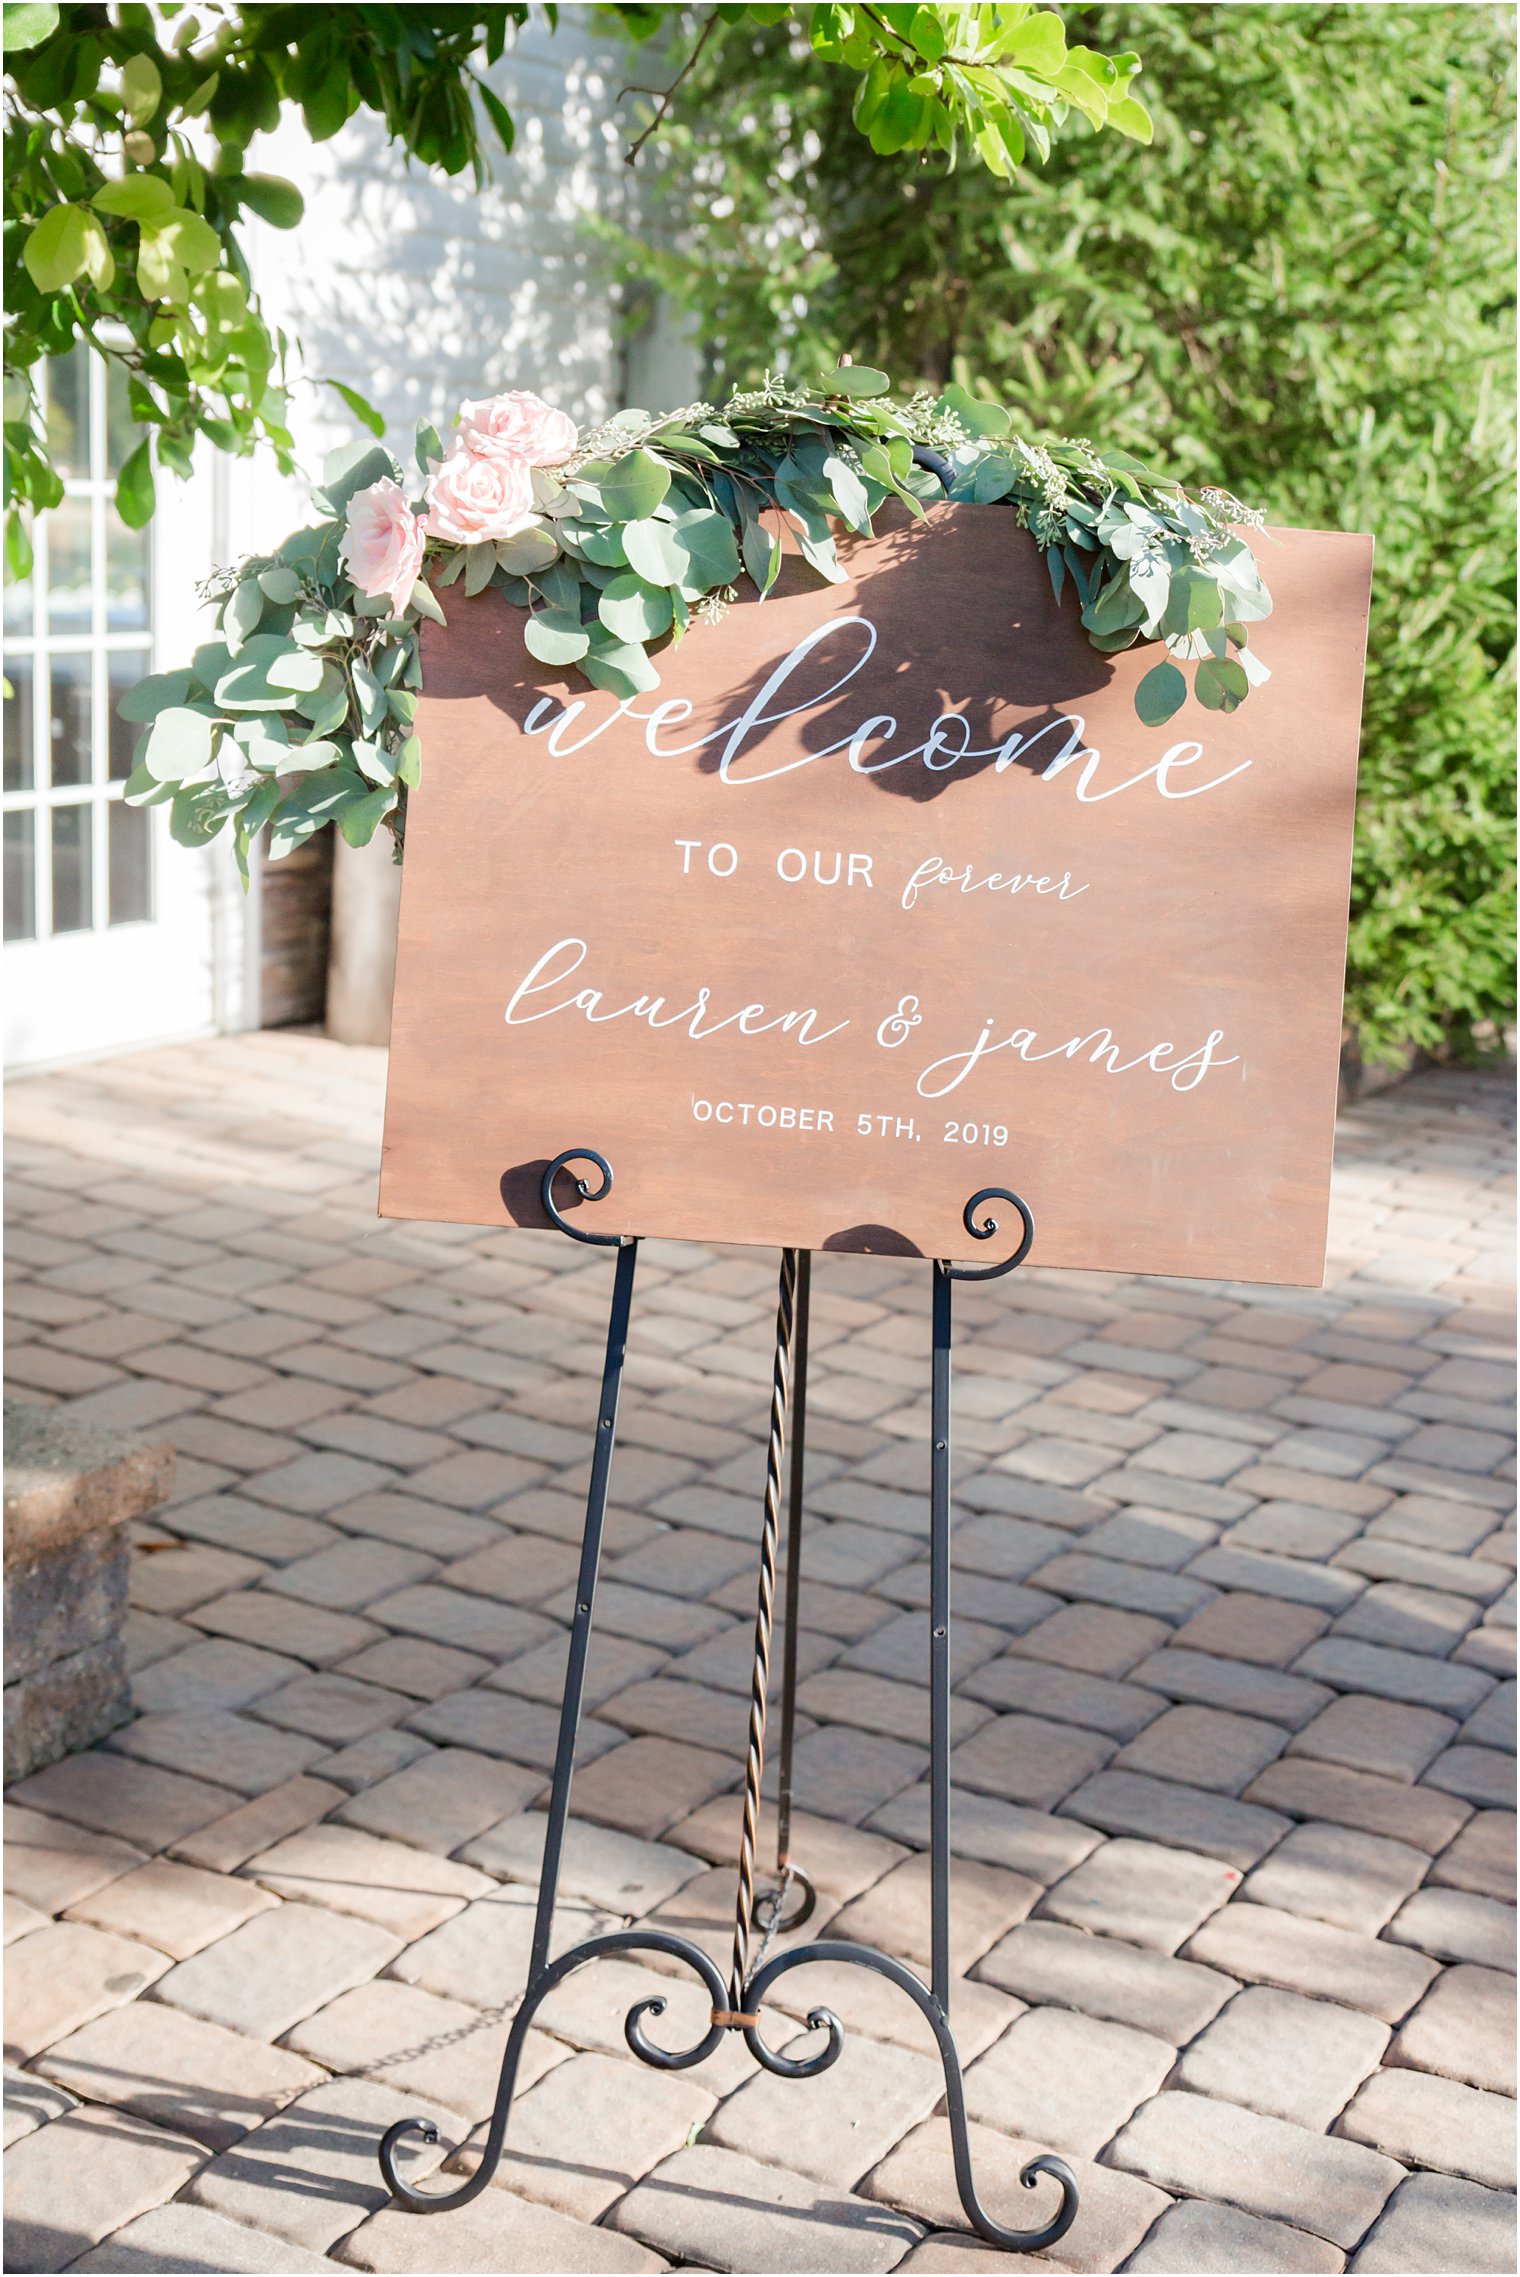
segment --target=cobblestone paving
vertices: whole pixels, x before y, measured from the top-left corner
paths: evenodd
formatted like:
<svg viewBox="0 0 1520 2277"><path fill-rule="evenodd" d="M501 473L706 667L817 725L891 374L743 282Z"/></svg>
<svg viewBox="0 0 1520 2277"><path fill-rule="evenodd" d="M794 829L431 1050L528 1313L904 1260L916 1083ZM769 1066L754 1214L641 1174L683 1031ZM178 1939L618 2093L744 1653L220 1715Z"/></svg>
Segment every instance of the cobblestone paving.
<svg viewBox="0 0 1520 2277"><path fill-rule="evenodd" d="M785 1980L767 2028L779 2044L826 1998L848 2027L839 2065L806 2084L770 2078L735 2044L698 2070L658 2075L632 2062L621 2032L631 2002L664 1995L670 2046L700 2032L706 2001L688 1977L615 1960L570 1978L539 2013L499 2183L462 2211L424 2220L385 2207L373 2160L378 2133L400 2115L434 2116L452 2172L469 2169L523 1970L610 1278L609 1260L550 1236L376 1223L381 1058L287 1032L160 1051L20 1084L11 1092L11 1373L19 1393L175 1441L178 1499L140 1532L133 1631L138 1720L12 1791L7 1872L10 2268L181 2271L965 2271L1026 2265L960 2233L932 2044L909 2003L865 1973L822 1968ZM1067 2154L1084 2185L1079 2222L1042 2265L1095 2272L1513 2270L1514 1646L1507 1089L1498 1079L1427 1074L1345 1116L1326 1293L1040 1272L957 1298L957 2007L981 2189L994 2214L1027 2225L1043 2204L1014 2181L1031 2148ZM643 1258L559 1942L635 1917L677 1925L723 1955L731 1901L774 1285L771 1256L650 1244ZM822 1259L815 1288L797 1852L824 1892L814 1924L926 1956L926 1276L922 1266Z"/></svg>

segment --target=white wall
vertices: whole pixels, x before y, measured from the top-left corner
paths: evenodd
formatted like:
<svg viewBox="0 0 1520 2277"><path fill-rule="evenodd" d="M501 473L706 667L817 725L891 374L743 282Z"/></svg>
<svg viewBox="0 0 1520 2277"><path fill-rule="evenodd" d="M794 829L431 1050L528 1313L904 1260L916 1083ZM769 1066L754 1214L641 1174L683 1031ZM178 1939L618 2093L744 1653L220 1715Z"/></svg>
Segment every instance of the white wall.
<svg viewBox="0 0 1520 2277"><path fill-rule="evenodd" d="M632 60L612 18L591 7L563 8L557 32L537 22L525 28L488 77L517 122L516 148L504 156L488 123L481 136L493 179L478 193L472 178L428 174L388 146L381 121L363 112L326 144L311 145L297 114L256 144L250 163L294 180L307 198L306 218L293 233L253 224L248 255L268 316L301 339L305 380L292 393L292 422L307 473L316 474L325 450L357 433L357 423L333 391L308 384L311 376L336 378L361 391L388 418L387 442L410 472L415 423L425 417L445 433L461 398L513 387L533 388L584 425L603 418L625 400L625 360L601 249L583 226L591 213L633 219L640 177L623 162L628 132L616 98L629 76L660 81L665 74L648 49ZM236 551L274 542L291 527L304 502L301 486L282 483L269 467L240 461L230 469L231 537ZM660 325L635 354L627 382L682 401L695 385L695 359Z"/></svg>

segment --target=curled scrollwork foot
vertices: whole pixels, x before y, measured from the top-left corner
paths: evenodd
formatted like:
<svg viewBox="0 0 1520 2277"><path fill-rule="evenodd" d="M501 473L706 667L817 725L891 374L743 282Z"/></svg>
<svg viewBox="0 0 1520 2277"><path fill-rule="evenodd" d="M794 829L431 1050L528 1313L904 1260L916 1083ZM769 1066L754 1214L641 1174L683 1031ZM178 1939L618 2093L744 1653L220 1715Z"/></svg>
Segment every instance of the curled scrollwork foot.
<svg viewBox="0 0 1520 2277"><path fill-rule="evenodd" d="M743 2032L743 2037L751 2053L762 2067L779 2077L794 2079L812 2078L829 2069L838 2059L844 2044L844 2030L838 2018L828 2008L816 2007L809 2012L807 2022L808 2032L827 2031L828 2037L825 2046L815 2055L795 2057L771 2049L761 2037L758 2027L748 2025Z"/></svg>
<svg viewBox="0 0 1520 2277"><path fill-rule="evenodd" d="M723 2027L713 2024L699 2041L687 2050L669 2051L650 2040L643 2030L643 2019L647 2016L658 2017L666 2011L667 2003L663 1997L654 1996L638 2002L629 2010L624 2023L624 2036L630 2049L640 2060L654 2068L673 2071L695 2066L715 2052L723 2037Z"/></svg>

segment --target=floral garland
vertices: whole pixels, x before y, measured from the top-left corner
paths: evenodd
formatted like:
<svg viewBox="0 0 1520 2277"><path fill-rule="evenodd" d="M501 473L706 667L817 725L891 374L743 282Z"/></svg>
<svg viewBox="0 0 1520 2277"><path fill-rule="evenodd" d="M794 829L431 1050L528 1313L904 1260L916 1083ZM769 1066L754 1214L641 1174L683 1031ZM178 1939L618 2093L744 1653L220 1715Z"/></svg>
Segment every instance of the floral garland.
<svg viewBox="0 0 1520 2277"><path fill-rule="evenodd" d="M1043 551L1058 600L1069 582L1093 646L1106 653L1157 640L1167 653L1139 682L1135 707L1146 725L1163 725L1192 693L1209 710L1232 712L1268 674L1249 648L1247 628L1272 606L1239 527L1263 520L1221 489L1190 494L1123 452L1102 453L1084 438L1033 444L1012 433L1007 412L956 387L894 400L885 374L847 365L811 388L779 382L660 416L626 410L586 435L534 394L517 392L462 404L449 446L424 424L416 442L423 497L414 504L390 453L366 442L333 453L313 498L316 519L277 549L213 580L220 636L197 649L187 669L149 676L121 702L121 716L146 727L124 795L134 804L170 803L173 837L193 847L230 826L245 879L250 845L266 826L275 859L332 822L357 846L384 823L401 847L406 793L418 776L419 620L445 621L439 595L460 580L471 597L494 584L520 609L528 654L626 699L659 685L654 649L722 616L745 577L763 600L781 568L783 527L820 577L840 582L835 525L866 535L881 504L896 498L914 515L941 500L1009 504Z"/></svg>

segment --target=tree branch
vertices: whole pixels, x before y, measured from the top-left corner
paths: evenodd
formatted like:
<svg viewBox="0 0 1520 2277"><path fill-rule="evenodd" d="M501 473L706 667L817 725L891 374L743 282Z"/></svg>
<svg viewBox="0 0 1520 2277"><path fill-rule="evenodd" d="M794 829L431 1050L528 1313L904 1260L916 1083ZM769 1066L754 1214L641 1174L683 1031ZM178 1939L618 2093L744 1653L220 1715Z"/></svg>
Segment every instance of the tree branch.
<svg viewBox="0 0 1520 2277"><path fill-rule="evenodd" d="M657 108L649 123L625 152L625 163L631 166L636 164L643 147L663 123L679 89L698 61L708 41L718 24L718 13L715 7L709 14L691 53L667 90L661 90L632 86L621 89L619 98L635 92L659 97Z"/></svg>

